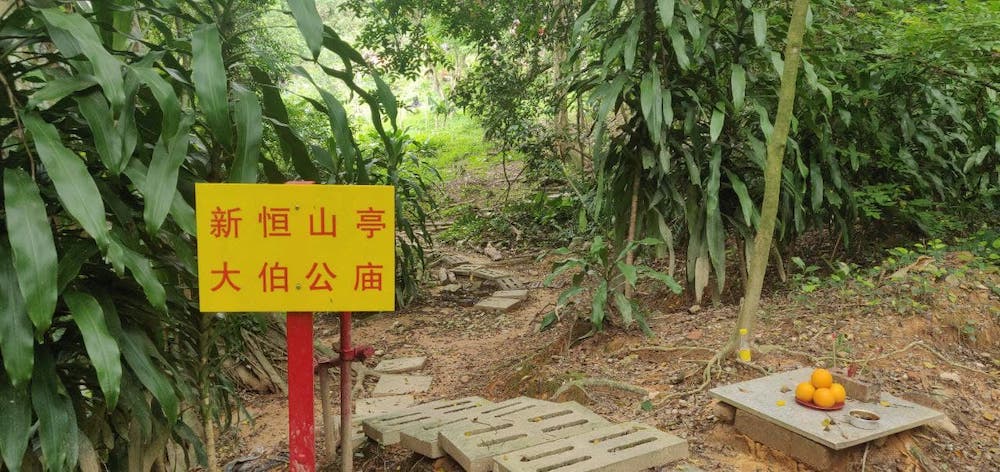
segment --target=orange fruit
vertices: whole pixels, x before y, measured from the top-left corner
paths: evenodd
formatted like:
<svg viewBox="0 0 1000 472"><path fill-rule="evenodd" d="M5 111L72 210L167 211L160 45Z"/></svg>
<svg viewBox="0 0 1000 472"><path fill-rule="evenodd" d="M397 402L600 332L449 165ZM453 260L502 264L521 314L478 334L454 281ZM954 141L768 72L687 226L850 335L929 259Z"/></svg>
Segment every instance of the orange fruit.
<svg viewBox="0 0 1000 472"><path fill-rule="evenodd" d="M807 382L803 382L798 384L795 391L795 397L799 400L805 402L812 402L815 390L811 383Z"/></svg>
<svg viewBox="0 0 1000 472"><path fill-rule="evenodd" d="M818 389L821 388L828 388L832 385L833 381L832 375L828 370L824 369L816 369L812 374L811 378L811 382L814 387Z"/></svg>
<svg viewBox="0 0 1000 472"><path fill-rule="evenodd" d="M832 391L828 388L819 388L814 391L813 402L814 404L820 407L828 408L834 406L836 403L834 395Z"/></svg>
<svg viewBox="0 0 1000 472"><path fill-rule="evenodd" d="M846 391L842 384L837 383L833 383L830 388L830 389L833 394L835 399L835 403L839 404L844 402L846 398Z"/></svg>

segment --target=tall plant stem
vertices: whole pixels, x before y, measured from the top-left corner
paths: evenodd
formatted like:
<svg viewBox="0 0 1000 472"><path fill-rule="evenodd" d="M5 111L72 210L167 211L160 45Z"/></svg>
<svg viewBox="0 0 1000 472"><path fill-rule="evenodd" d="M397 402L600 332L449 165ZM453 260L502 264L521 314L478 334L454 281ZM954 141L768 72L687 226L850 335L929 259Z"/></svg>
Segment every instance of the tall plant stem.
<svg viewBox="0 0 1000 472"><path fill-rule="evenodd" d="M632 191L629 226L626 243L626 247L630 247L635 239L638 211L638 200L640 181L640 170L637 168L632 184ZM634 291L634 286L626 280L624 292L625 297L630 299ZM634 261L634 248L630 248L626 255L626 265L633 265Z"/></svg>
<svg viewBox="0 0 1000 472"><path fill-rule="evenodd" d="M738 341L740 329L745 328L751 338L755 327L761 292L769 255L771 249L780 193L782 164L791 121L796 89L796 83L800 61L800 52L805 31L805 19L809 4L809 0L795 0L788 31L784 59L784 65L779 93L778 107L773 131L768 142L765 175L765 187L760 220L750 259L748 279L736 326L726 347L724 355L731 351Z"/></svg>
<svg viewBox="0 0 1000 472"><path fill-rule="evenodd" d="M201 405L201 414L204 431L206 452L209 472L219 472L215 440L215 431L212 412L211 395L210 390L212 386L210 376L211 365L209 365L210 345L212 339L211 328L211 315L203 313L200 317L199 322L200 333L199 342L199 393Z"/></svg>

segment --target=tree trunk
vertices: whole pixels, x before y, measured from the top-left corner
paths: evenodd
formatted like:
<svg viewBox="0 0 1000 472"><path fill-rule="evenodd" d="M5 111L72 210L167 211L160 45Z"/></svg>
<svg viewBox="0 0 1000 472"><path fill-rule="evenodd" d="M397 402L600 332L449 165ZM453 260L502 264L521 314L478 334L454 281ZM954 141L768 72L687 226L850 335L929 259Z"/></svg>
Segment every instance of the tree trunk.
<svg viewBox="0 0 1000 472"><path fill-rule="evenodd" d="M733 349L738 342L740 329L744 328L748 330L748 339L752 339L759 306L762 287L771 248L779 201L782 163L791 121L801 49L805 30L805 19L809 4L809 0L795 0L787 36L787 42L784 57L784 65L779 93L779 99L773 132L768 142L765 175L765 188L760 221L750 260L748 280L736 327L729 342L728 349Z"/></svg>

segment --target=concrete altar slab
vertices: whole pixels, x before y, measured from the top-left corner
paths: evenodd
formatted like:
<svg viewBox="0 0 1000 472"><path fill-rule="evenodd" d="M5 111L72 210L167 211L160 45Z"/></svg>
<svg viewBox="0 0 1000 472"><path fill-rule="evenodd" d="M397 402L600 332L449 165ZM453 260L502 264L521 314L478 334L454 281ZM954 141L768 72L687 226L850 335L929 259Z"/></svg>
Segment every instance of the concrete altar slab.
<svg viewBox="0 0 1000 472"><path fill-rule="evenodd" d="M820 411L804 407L795 402L794 391L797 384L809 380L813 368L803 368L747 381L718 387L708 391L711 396L767 421L774 423L830 448L840 450L920 426L946 416L939 412L885 393L881 394L880 402L866 403L848 398L843 409L835 411ZM851 425L847 420L847 413L853 409L865 409L880 415L881 419L877 428L873 430L860 429ZM823 422L831 418L836 423L826 428ZM785 401L783 407L777 404L779 400ZM788 387L788 392L782 392L782 387Z"/></svg>

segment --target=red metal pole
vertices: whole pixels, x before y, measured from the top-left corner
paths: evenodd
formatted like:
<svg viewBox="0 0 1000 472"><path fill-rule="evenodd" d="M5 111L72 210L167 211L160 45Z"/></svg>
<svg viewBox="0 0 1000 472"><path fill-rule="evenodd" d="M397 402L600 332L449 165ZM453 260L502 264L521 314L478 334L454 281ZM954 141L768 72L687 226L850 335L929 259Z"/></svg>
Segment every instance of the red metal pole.
<svg viewBox="0 0 1000 472"><path fill-rule="evenodd" d="M286 320L286 336L288 360L289 457L290 461L290 472L313 472L315 467L314 411L313 348L313 312L288 312Z"/></svg>
<svg viewBox="0 0 1000 472"><path fill-rule="evenodd" d="M353 466L353 429L351 425L351 419L352 373L350 364L356 353L351 340L351 312L342 312L340 319L340 374L341 381L340 385L341 413L341 472L352 472Z"/></svg>

